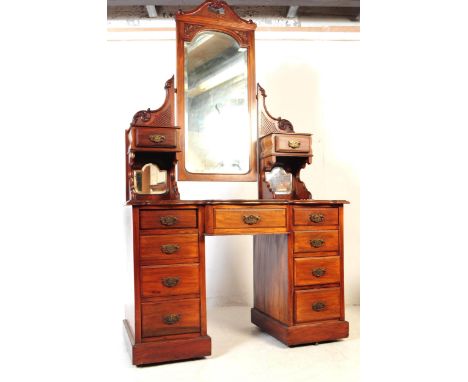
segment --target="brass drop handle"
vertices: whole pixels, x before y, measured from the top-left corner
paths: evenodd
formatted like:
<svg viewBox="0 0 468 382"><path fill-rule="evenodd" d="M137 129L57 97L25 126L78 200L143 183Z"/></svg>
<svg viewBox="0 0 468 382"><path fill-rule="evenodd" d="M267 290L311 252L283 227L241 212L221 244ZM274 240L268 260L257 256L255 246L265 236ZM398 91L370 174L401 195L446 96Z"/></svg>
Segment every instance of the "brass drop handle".
<svg viewBox="0 0 468 382"><path fill-rule="evenodd" d="M163 225L167 226L171 226L177 223L178 220L177 217L173 216L164 216L160 217L160 223Z"/></svg>
<svg viewBox="0 0 468 382"><path fill-rule="evenodd" d="M312 270L312 275L316 277L321 277L325 275L327 269L320 267Z"/></svg>
<svg viewBox="0 0 468 382"><path fill-rule="evenodd" d="M320 223L324 221L325 219L324 215L319 213L309 214L309 220L314 223Z"/></svg>
<svg viewBox="0 0 468 382"><path fill-rule="evenodd" d="M261 217L257 215L244 215L242 218L245 224L251 225L259 223L261 219Z"/></svg>
<svg viewBox="0 0 468 382"><path fill-rule="evenodd" d="M312 239L314 240L310 240L310 245L315 248L318 248L324 245L325 243L325 241L321 239Z"/></svg>
<svg viewBox="0 0 468 382"><path fill-rule="evenodd" d="M171 313L173 314L168 314L163 317L163 322L168 325L171 325L176 323L180 321L181 315L179 314L175 314Z"/></svg>
<svg viewBox="0 0 468 382"><path fill-rule="evenodd" d="M161 245L161 251L165 254L169 254L167 255L173 254L179 251L180 247L179 245L175 244L164 244L166 245Z"/></svg>
<svg viewBox="0 0 468 382"><path fill-rule="evenodd" d="M164 135L154 134L149 136L149 140L153 142L154 143L161 143L165 142L166 138L166 136Z"/></svg>
<svg viewBox="0 0 468 382"><path fill-rule="evenodd" d="M177 286L180 280L179 277L167 277L162 279L162 284L166 287L171 288Z"/></svg>
<svg viewBox="0 0 468 382"><path fill-rule="evenodd" d="M296 149L300 147L301 146L301 142L297 140L289 140L288 142L288 146L293 149Z"/></svg>
<svg viewBox="0 0 468 382"><path fill-rule="evenodd" d="M312 308L315 312L319 312L324 310L326 308L326 304L323 302L319 301L312 304Z"/></svg>

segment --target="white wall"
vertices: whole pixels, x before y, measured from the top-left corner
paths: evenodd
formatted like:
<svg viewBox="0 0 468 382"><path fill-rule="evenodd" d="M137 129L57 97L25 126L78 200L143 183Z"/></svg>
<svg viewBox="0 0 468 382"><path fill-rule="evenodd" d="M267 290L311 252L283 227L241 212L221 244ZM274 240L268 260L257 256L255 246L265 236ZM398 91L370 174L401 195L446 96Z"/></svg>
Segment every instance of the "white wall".
<svg viewBox="0 0 468 382"><path fill-rule="evenodd" d="M345 207L345 261L346 303L359 305L359 194L358 149L356 136L359 80L359 41L319 41L311 34L298 40L294 32L276 33L277 39L262 39L258 32L256 44L257 80L267 90L269 111L274 115L289 119L294 125L296 132L313 133L313 164L302 172L302 177L315 199L346 199L352 203ZM134 32L131 41L109 41L106 46L109 70L107 105L112 105L112 110L107 110L112 131L121 139L121 151L116 159L123 165L123 133L135 112L142 109L159 107L164 99L163 84L175 71L175 40L138 41L138 32ZM207 290L208 306L232 304L252 304L252 236L227 236L223 237L206 237ZM255 182L230 183L178 182L182 199L257 199L257 187ZM120 190L124 201L123 169L122 178L116 179L115 187Z"/></svg>

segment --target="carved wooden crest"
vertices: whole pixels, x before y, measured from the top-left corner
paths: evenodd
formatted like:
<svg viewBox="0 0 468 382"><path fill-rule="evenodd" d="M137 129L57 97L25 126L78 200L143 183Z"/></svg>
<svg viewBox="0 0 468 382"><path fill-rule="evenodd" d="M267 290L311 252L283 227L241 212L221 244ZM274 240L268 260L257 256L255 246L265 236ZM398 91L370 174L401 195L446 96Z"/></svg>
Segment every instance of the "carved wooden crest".
<svg viewBox="0 0 468 382"><path fill-rule="evenodd" d="M267 109L265 100L267 96L264 88L257 84L257 93L258 111L258 115L259 137L267 135L271 133L294 133L294 129L292 124L289 120L283 119L280 117L276 118L271 115Z"/></svg>
<svg viewBox="0 0 468 382"><path fill-rule="evenodd" d="M207 0L199 6L193 10L185 12L181 10L179 10L176 16L176 20L183 20L184 16L197 17L206 19L212 22L214 16L218 21L223 21L230 24L239 24L247 29L255 29L256 25L252 20L247 20L243 19L237 15L231 7L224 1L219 1L217 0L211 1Z"/></svg>
<svg viewBox="0 0 468 382"><path fill-rule="evenodd" d="M161 107L155 110L150 109L138 111L134 116L131 125L134 126L139 126L150 127L154 126L159 127L170 127L174 126L175 119L174 118L174 96L175 92L174 85L174 76L167 81L165 85L166 95L165 101Z"/></svg>

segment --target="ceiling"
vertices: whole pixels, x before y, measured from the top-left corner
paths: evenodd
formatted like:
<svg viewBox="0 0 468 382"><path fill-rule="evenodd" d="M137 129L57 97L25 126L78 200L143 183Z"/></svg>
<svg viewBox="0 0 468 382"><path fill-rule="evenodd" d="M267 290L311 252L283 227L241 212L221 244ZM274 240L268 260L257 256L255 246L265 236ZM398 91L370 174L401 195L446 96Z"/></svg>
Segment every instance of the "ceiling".
<svg viewBox="0 0 468 382"><path fill-rule="evenodd" d="M344 16L354 20L359 20L360 8L360 0L295 0L291 1L277 0L227 0L228 4L234 7L236 11L241 15L246 13L248 9L255 8L255 13L260 16L267 15L272 15L293 18L303 15L312 16L318 15L329 16ZM158 17L160 13L168 8L172 11L172 8L185 10L192 9L202 3L202 0L181 0L177 1L165 0L107 0L108 10L108 17L112 17L114 6L122 16L125 12L127 7L129 14L135 11L135 7L140 7L143 16L148 17Z"/></svg>

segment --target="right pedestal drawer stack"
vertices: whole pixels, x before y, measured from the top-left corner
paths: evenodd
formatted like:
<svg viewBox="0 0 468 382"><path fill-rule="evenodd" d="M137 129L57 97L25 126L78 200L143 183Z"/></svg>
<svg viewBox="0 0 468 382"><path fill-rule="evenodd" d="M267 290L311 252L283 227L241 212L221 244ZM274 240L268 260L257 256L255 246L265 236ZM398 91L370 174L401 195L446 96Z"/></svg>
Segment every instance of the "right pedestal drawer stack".
<svg viewBox="0 0 468 382"><path fill-rule="evenodd" d="M344 320L344 303L342 283L343 273L342 248L342 233L340 221L341 209L337 207L311 207L293 206L293 247L294 301L294 323L299 324L311 323L326 320Z"/></svg>

